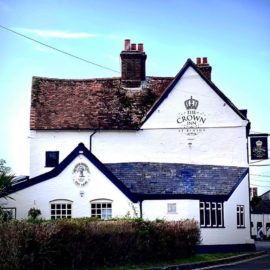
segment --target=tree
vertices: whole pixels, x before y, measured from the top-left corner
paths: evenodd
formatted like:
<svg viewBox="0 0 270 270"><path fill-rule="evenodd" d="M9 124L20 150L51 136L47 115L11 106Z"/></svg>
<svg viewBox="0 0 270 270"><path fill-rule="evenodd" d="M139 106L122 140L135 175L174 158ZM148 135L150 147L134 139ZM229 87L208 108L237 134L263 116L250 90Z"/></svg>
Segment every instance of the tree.
<svg viewBox="0 0 270 270"><path fill-rule="evenodd" d="M7 195L10 193L12 186L12 182L14 178L14 175L9 175L4 172L0 172L0 197L4 197L4 198L8 197L11 198Z"/></svg>
<svg viewBox="0 0 270 270"><path fill-rule="evenodd" d="M0 197L9 198L11 198L7 195L10 193L12 187L12 183L14 179L14 175L10 174L11 168L5 165L6 163L7 162L3 159L0 159Z"/></svg>
<svg viewBox="0 0 270 270"><path fill-rule="evenodd" d="M0 159L0 173L4 173L9 174L11 172L11 168L5 165L6 163L7 162L3 159Z"/></svg>
<svg viewBox="0 0 270 270"><path fill-rule="evenodd" d="M256 207L262 200L262 198L258 196L254 196L251 201L250 204L252 208Z"/></svg>

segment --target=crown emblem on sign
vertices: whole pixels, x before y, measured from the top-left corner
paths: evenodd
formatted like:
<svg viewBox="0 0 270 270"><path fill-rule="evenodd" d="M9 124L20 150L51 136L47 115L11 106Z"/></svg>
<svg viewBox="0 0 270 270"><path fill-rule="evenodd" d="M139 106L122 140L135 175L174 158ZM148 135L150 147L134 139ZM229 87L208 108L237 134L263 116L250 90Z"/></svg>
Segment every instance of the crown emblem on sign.
<svg viewBox="0 0 270 270"><path fill-rule="evenodd" d="M196 110L199 104L199 101L195 99L192 98L192 95L190 99L189 99L184 102L186 109L192 109Z"/></svg>
<svg viewBox="0 0 270 270"><path fill-rule="evenodd" d="M257 147L261 147L262 145L263 144L261 140L257 140L259 141L256 141L256 145Z"/></svg>

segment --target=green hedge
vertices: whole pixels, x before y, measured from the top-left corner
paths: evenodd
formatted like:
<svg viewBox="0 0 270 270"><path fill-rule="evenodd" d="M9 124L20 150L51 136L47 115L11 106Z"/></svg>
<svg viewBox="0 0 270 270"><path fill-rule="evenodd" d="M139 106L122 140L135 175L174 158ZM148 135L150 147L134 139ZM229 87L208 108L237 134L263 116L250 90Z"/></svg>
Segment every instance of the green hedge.
<svg viewBox="0 0 270 270"><path fill-rule="evenodd" d="M186 257L192 255L196 246L200 239L200 231L196 222L192 220L179 221L173 222L154 222L138 220L132 221L125 220L105 221L68 220L60 220L52 222L45 222L38 224L33 224L25 222L18 222L4 223L0 224L0 269L10 269L14 270L19 269L77 269L87 267L87 269L93 269L97 266L110 265L119 265L125 263L138 263Z"/></svg>

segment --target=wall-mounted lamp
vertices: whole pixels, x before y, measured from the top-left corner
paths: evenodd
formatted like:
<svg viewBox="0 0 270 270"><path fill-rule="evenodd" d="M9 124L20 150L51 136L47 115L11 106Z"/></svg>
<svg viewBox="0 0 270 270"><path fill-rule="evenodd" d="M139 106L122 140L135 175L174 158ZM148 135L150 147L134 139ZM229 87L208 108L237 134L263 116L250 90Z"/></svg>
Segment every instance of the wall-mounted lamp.
<svg viewBox="0 0 270 270"><path fill-rule="evenodd" d="M83 197L84 197L85 192L82 190L80 192L80 196Z"/></svg>

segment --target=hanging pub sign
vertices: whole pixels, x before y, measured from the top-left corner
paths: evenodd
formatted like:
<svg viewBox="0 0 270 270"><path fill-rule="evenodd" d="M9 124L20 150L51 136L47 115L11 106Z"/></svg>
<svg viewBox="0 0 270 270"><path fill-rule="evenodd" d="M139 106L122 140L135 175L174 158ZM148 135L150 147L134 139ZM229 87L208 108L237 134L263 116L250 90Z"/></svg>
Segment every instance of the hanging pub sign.
<svg viewBox="0 0 270 270"><path fill-rule="evenodd" d="M255 137L255 136L250 138L251 154L251 160L261 160L268 159L268 149L267 136L261 136Z"/></svg>

